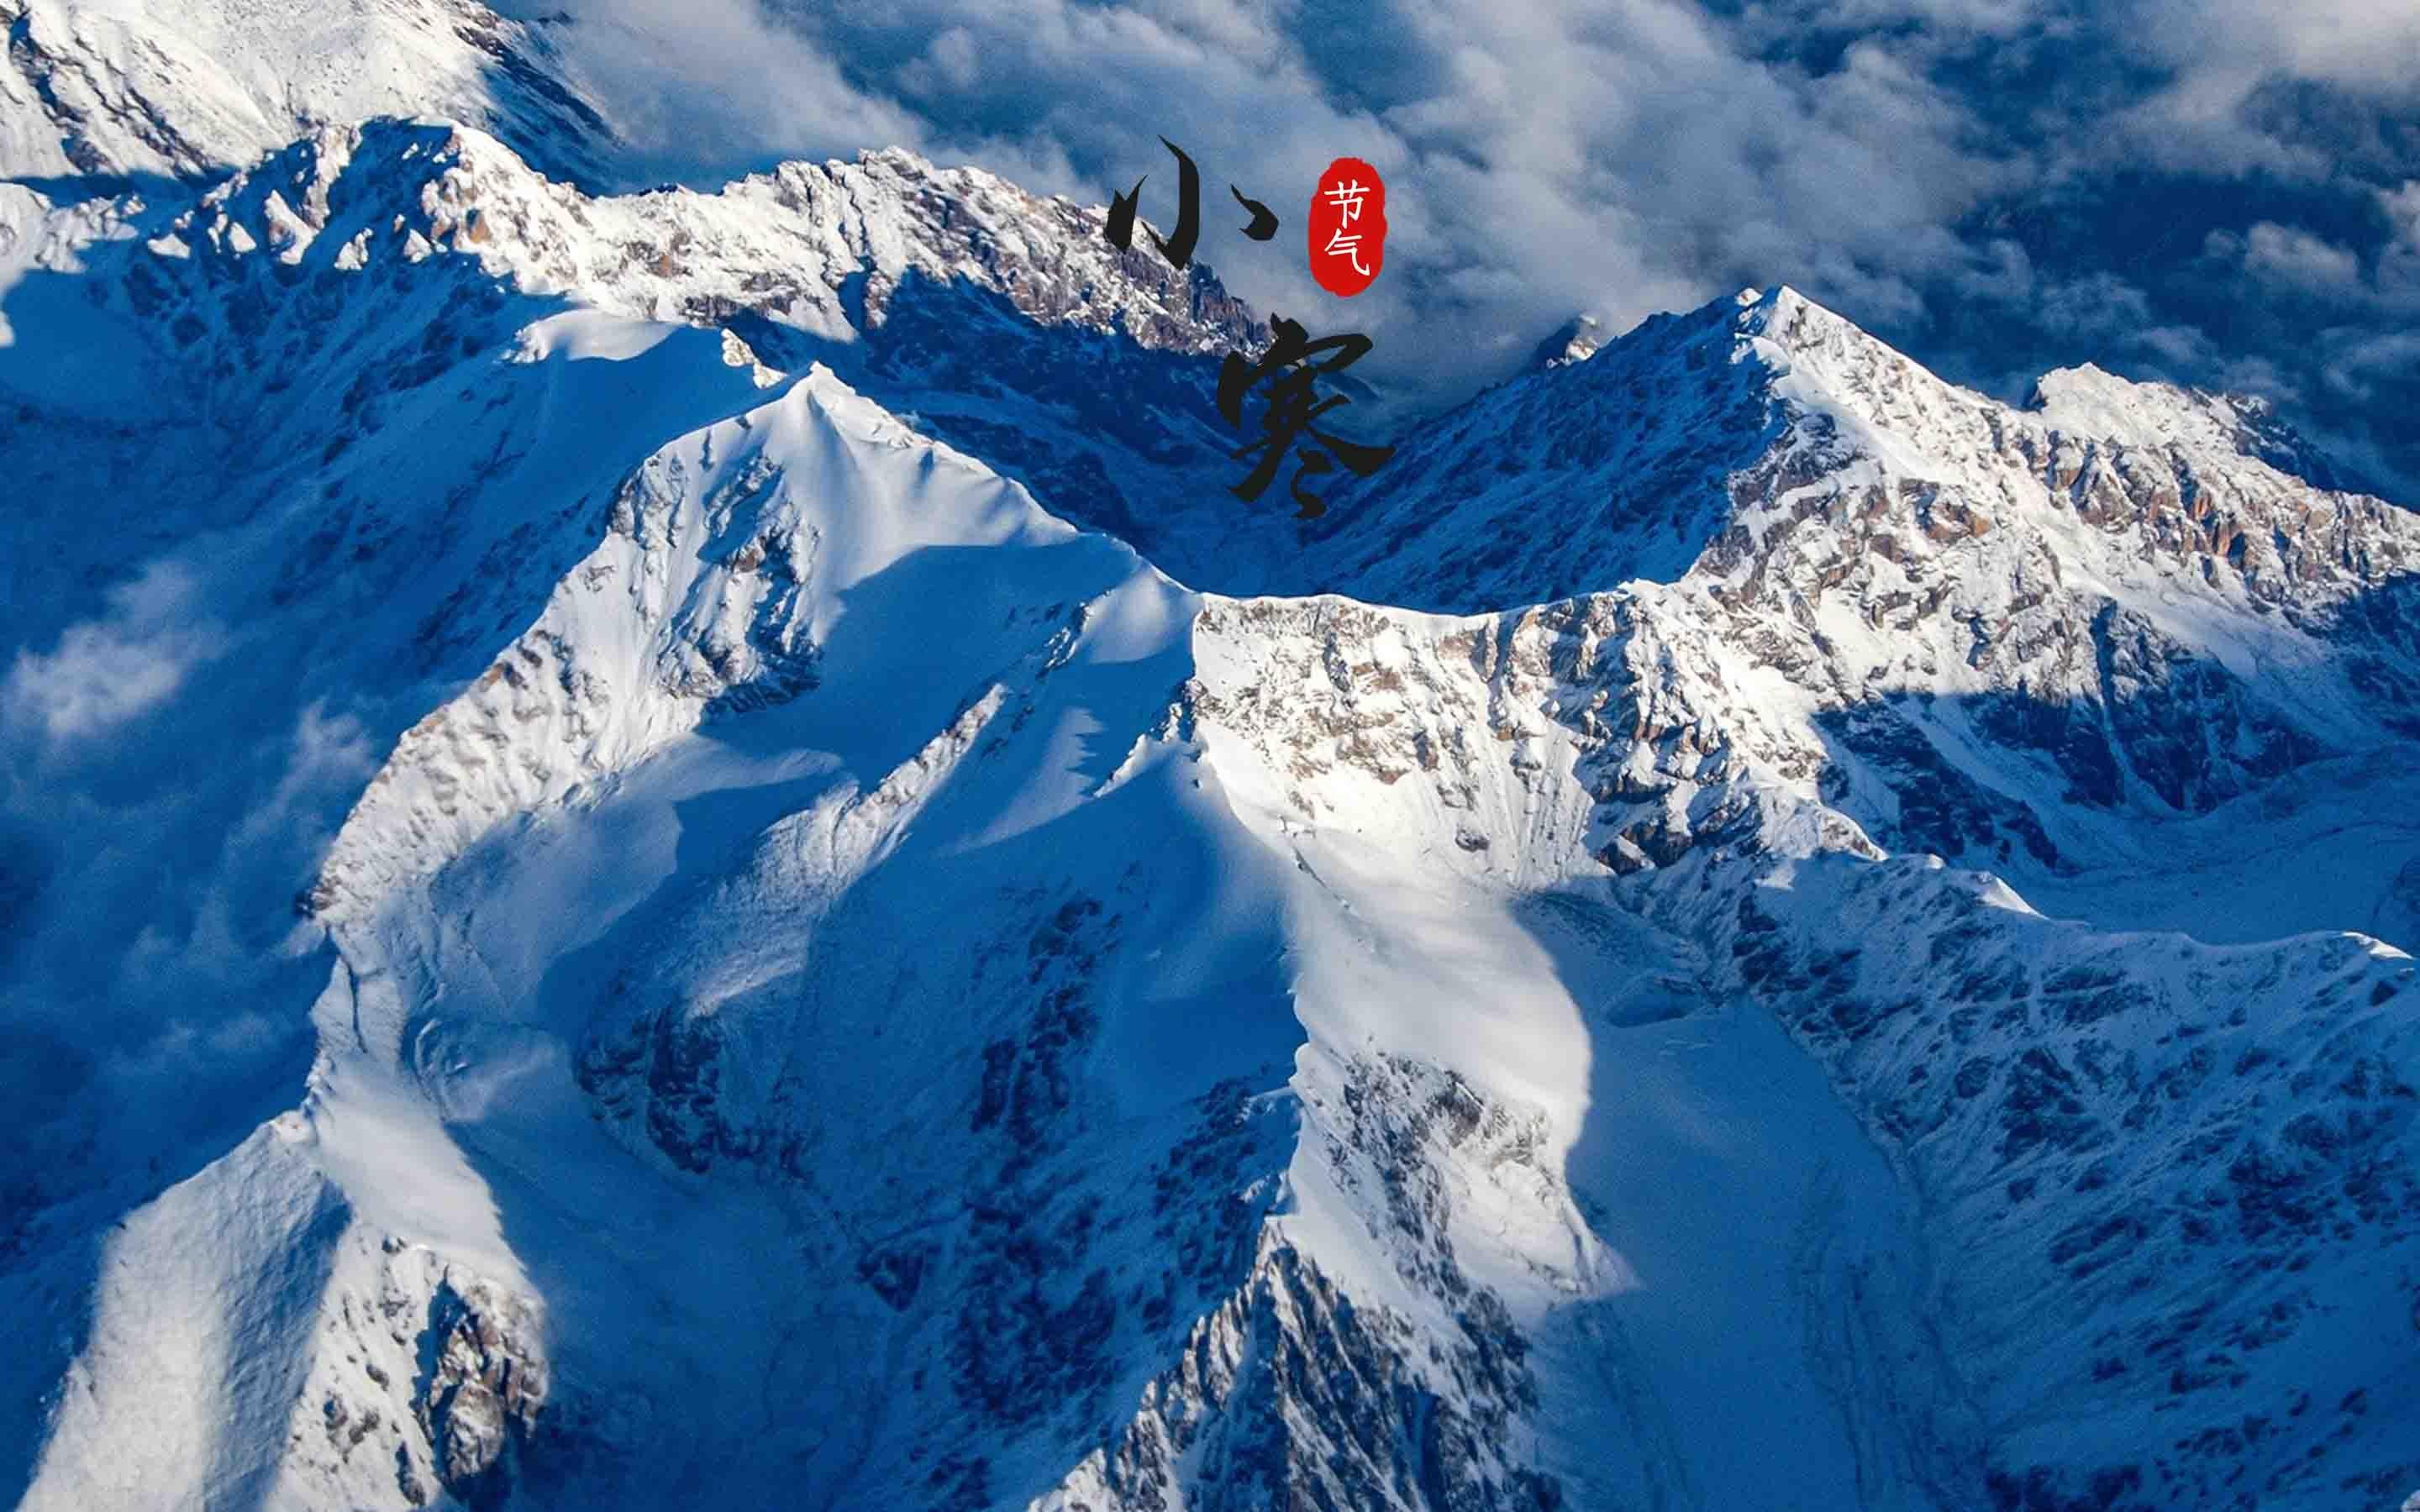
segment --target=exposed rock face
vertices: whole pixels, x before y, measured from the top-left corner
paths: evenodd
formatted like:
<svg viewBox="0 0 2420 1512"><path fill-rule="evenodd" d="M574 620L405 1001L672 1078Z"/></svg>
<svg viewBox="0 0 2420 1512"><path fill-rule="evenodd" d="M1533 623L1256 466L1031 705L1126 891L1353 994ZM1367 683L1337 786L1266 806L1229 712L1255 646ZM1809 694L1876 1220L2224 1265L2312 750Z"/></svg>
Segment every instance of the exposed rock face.
<svg viewBox="0 0 2420 1512"><path fill-rule="evenodd" d="M1111 1448L1094 1453L1061 1488L1035 1504L1042 1508L1158 1509L1180 1504L1237 1511L1275 1505L1539 1509L1564 1505L1558 1483L1528 1466L1506 1467L1505 1430L1536 1390L1522 1360L1523 1342L1490 1293L1476 1293L1471 1313L1458 1319L1453 1396L1440 1396L1414 1363L1420 1340L1405 1319L1355 1307L1298 1250L1272 1242L1244 1288L1196 1324L1178 1364L1144 1389L1141 1411ZM1466 1415L1463 1402L1482 1403L1477 1422Z"/></svg>
<svg viewBox="0 0 2420 1512"><path fill-rule="evenodd" d="M530 169L531 110L583 117L516 69L543 34L452 9L482 63L474 124L321 123L221 182L66 202L9 190L8 274L59 281L108 363L22 403L28 520L59 539L28 571L27 604L60 617L123 566L72 525L107 501L140 517L143 548L212 563L207 602L253 632L160 718L235 707L280 740L338 700L375 748L332 813L298 940L331 951L303 1105L128 1218L27 1463L27 1505L1544 1508L1612 1504L2321 1508L2410 1490L2415 1235L2412 732L2420 727L2420 519L2347 486L2258 406L2070 371L2022 411L1950 387L1792 291L1753 292L1607 340L1568 331L1538 367L1448 415L1311 530L1234 513L1205 395L1218 354L1266 335L1207 275L1108 249L1099 212L895 152L765 173L719 193L599 196ZM74 53L36 10L10 59L70 168L187 173L233 155L95 42ZM0 1280L48 1251L68 1172L5 1188L41 1213L0 1227ZM190 781L242 816L273 805L197 763Z"/></svg>
<svg viewBox="0 0 2420 1512"><path fill-rule="evenodd" d="M509 1497L515 1459L546 1397L547 1376L536 1348L535 1313L528 1305L491 1288L476 1288L467 1296L443 1280L430 1299L428 1322L422 1345L425 1373L413 1393L416 1416L431 1445L437 1476L447 1491L473 1506L503 1504Z"/></svg>
<svg viewBox="0 0 2420 1512"><path fill-rule="evenodd" d="M2151 949L2113 944L2010 908L1987 891L1940 887L1934 874L1896 862L1865 869L1811 912L1803 895L1743 889L1724 933L1740 985L1776 1009L1800 1041L1826 1061L1877 1134L1898 1151L1941 1233L1957 1235L1968 1259L1942 1276L1938 1299L1970 1381L1990 1398L2050 1412L1995 1434L1989 1482L1996 1504L2198 1504L2257 1477L2256 1501L2324 1498L2339 1478L2317 1470L2346 1427L2342 1414L2313 1411L2363 1390L2334 1360L2286 1355L2304 1322L2344 1304L2379 1231L2420 1215L2420 1190L2385 1152L2408 1138L2420 1101L2394 1049L2409 1030L2376 1039L2365 1026L2415 988L2411 962L2353 936L2312 937L2251 955L2169 937ZM2149 1405L2164 1426L2149 1444L2094 1420ZM2278 1086L2304 1088L2295 1113L2274 1107ZM2044 1335L2081 1341L2071 1350L2044 1349ZM2410 1466L2370 1465L2397 1482Z"/></svg>

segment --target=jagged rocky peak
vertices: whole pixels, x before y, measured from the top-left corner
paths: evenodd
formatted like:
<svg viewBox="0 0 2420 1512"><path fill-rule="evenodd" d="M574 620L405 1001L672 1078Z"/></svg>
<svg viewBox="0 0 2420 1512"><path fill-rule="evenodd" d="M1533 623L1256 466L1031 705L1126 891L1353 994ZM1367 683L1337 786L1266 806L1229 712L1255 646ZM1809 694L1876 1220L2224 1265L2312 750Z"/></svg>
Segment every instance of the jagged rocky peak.
<svg viewBox="0 0 2420 1512"><path fill-rule="evenodd" d="M1586 361L1596 353L1607 339L1600 322L1593 315L1582 313L1573 316L1539 344L1527 366L1531 370L1550 369Z"/></svg>
<svg viewBox="0 0 2420 1512"><path fill-rule="evenodd" d="M2259 455L2251 440L2256 426L2278 427L2273 409L2260 400L2162 383L2129 379L2087 363L2048 372L2036 381L2024 408L2053 428L2075 436L2153 448L2178 446Z"/></svg>
<svg viewBox="0 0 2420 1512"><path fill-rule="evenodd" d="M2324 489L2376 494L2378 488L2359 471L2328 455L2279 415L2273 403L2265 397L2183 387L2162 381L2128 379L2089 363L2044 373L2029 393L2024 409L2059 431L2142 447L2181 446L2239 454Z"/></svg>
<svg viewBox="0 0 2420 1512"><path fill-rule="evenodd" d="M1323 546L1338 559L1326 576L1379 601L1466 612L1611 588L1635 578L1677 579L1727 522L1734 504L1729 483L1770 455L1788 429L1787 398L1829 412L1855 408L1823 396L1859 386L1861 374L1922 371L1790 289L1726 297L1686 313L1655 315L1597 347L1587 361L1551 363L1490 391L1411 438Z"/></svg>
<svg viewBox="0 0 2420 1512"><path fill-rule="evenodd" d="M1743 290L1737 328L1752 352L1781 377L1800 379L1776 392L1811 408L1833 408L1956 460L2000 451L2012 438L2031 434L2083 443L2106 443L2113 456L2125 449L2175 458L2203 458L2231 469L2238 458L2257 462L2274 474L2330 491L2376 494L2376 487L2358 471L2327 455L2284 420L2267 398L2125 378L2088 363L2052 371L2037 380L2024 406L2012 409L1980 393L1948 383L1846 318L1785 285L1767 293Z"/></svg>
<svg viewBox="0 0 2420 1512"><path fill-rule="evenodd" d="M1986 783L1943 796L1929 742L1898 726L1880 695L1951 698L1989 724L2000 748L2061 770L2071 804L2200 813L2329 753L2360 749L2415 714L2407 596L2396 586L2420 561L2420 519L2380 501L2317 490L2242 447L2229 404L2098 375L2051 380L2055 394L2097 394L2115 421L2074 408L2027 413L1953 385L1796 291L1776 287L1645 322L1580 365L1537 373L1498 389L1403 460L1406 473L1336 544L1359 549L1348 568L1382 600L1469 612L1529 598L1606 592L1643 579L1673 585L1706 615L1702 632L1841 724L1821 741L1748 742L1776 770L1822 768L1826 741L1918 798L1870 809L1844 794L1841 808L1896 847L1952 854L2009 836L2042 858L2065 855L2041 828L2054 815L1995 806ZM2259 671L2266 659L2292 660L2311 635L2349 641L2341 666L2286 681Z"/></svg>
<svg viewBox="0 0 2420 1512"><path fill-rule="evenodd" d="M1758 380L1796 414L1823 414L1854 440L1858 432L1883 432L1922 443L1934 437L1952 449L1988 448L1991 416L2004 408L1987 396L1949 383L1852 321L1789 286L1781 285L1766 292L1742 291L1730 323L1737 343L1733 354L1758 370Z"/></svg>
<svg viewBox="0 0 2420 1512"><path fill-rule="evenodd" d="M1727 480L1733 526L1699 565L1749 591L1853 599L1867 616L1894 614L1901 601L1936 606L1999 569L1982 565L2011 540L2022 542L2055 598L2074 598L2079 580L2136 584L2145 591L2272 607L2305 618L2407 570L2420 546L2412 516L2376 500L2324 492L2277 464L2292 441L2262 404L2154 383L2133 383L2087 365L2045 376L2033 409L2021 410L1946 382L1847 320L1784 287L1741 307L1739 357L1754 363L1782 427L1755 467Z"/></svg>
<svg viewBox="0 0 2420 1512"><path fill-rule="evenodd" d="M322 126L210 192L177 231L205 226L212 247L240 256L265 245L287 262L299 261L333 201L351 208L344 239L324 253L343 271L397 255L412 262L441 251L467 255L529 294L562 298L620 315L712 327L753 320L839 349L881 328L910 284L970 293L1036 325L1122 332L1143 347L1202 354L1265 339L1265 329L1200 265L1179 273L1159 258L1111 248L1101 236L1102 210L1031 194L979 168L942 169L904 149L867 152L852 162L790 162L707 193L674 187L628 195L593 195L540 172L504 142L474 127L379 118L357 126ZM152 248L163 256L183 256L183 239ZM298 191L320 212L302 213Z"/></svg>
<svg viewBox="0 0 2420 1512"><path fill-rule="evenodd" d="M753 176L733 189L768 192L775 201L841 228L872 265L865 308L877 319L888 293L911 273L945 278L974 270L978 282L1005 295L1020 313L1039 321L1123 328L1147 347L1208 353L1266 339L1265 327L1201 263L1180 271L1148 250L1117 250L1105 239L1106 208L1077 204L1063 195L1040 196L979 167L941 167L904 147L861 152L852 163L786 163L769 176Z"/></svg>
<svg viewBox="0 0 2420 1512"><path fill-rule="evenodd" d="M1783 283L1766 289L1748 285L1730 296L1714 299L1683 316L1692 321L1723 322L1744 336L1763 336L1785 347L1819 344L1823 341L1876 340L1841 316Z"/></svg>

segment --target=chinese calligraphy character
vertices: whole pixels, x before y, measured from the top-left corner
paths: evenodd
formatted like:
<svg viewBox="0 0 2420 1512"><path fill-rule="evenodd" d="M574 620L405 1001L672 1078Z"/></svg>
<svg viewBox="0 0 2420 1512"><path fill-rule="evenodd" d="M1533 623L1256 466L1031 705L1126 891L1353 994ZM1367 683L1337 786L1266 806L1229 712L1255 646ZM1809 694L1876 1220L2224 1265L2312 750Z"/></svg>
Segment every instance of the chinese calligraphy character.
<svg viewBox="0 0 2420 1512"><path fill-rule="evenodd" d="M1357 158L1339 158L1323 173L1313 194L1308 227L1309 249L1314 279L1330 293L1349 298L1367 288L1381 270L1386 231L1384 182L1373 167Z"/></svg>
<svg viewBox="0 0 2420 1512"><path fill-rule="evenodd" d="M1301 324L1278 316L1271 321L1275 338L1257 364L1233 352L1224 358L1218 389L1218 408L1230 424L1242 427L1242 400L1253 389L1271 378L1262 424L1264 436L1230 454L1238 458L1261 453L1252 473L1230 491L1249 503L1260 497L1299 436L1307 434L1327 449L1324 454L1303 447L1296 452L1299 467L1289 486L1299 518L1314 518L1325 512L1326 503L1301 487L1303 475L1331 471L1339 461L1357 476L1367 477L1392 455L1394 447L1356 444L1313 427L1313 419L1350 401L1342 394L1315 400L1313 389L1320 374L1343 369L1369 352L1372 344L1367 336L1354 333L1311 340ZM1325 362L1308 362L1313 355L1336 352Z"/></svg>
<svg viewBox="0 0 2420 1512"><path fill-rule="evenodd" d="M1173 237L1164 239L1152 231L1152 239L1173 268L1181 270L1188 265L1200 235L1200 173L1188 154L1163 137L1162 143L1177 160L1179 167L1179 217ZM1105 239L1121 250L1129 250L1141 186L1148 178L1139 178L1132 192L1113 196L1104 229ZM1252 221L1242 233L1253 240L1265 241L1274 237L1280 222L1265 205L1243 195L1238 188L1231 184L1231 193L1252 215Z"/></svg>
<svg viewBox="0 0 2420 1512"><path fill-rule="evenodd" d="M1242 229L1242 234L1257 241L1267 241L1274 237L1279 226L1279 219L1265 205L1243 195L1239 190L1231 184L1231 192L1239 203L1252 212L1253 218L1250 224Z"/></svg>
<svg viewBox="0 0 2420 1512"><path fill-rule="evenodd" d="M1365 478L1392 456L1395 448L1350 442L1311 424L1322 415L1350 401L1343 395L1319 396L1313 392L1320 374L1340 371L1368 353L1373 343L1363 334L1344 334L1313 341L1300 324L1276 316L1271 323L1276 337L1256 363L1238 352L1226 356L1218 378L1217 405L1230 425L1243 428L1243 399L1266 382L1261 438L1233 451L1235 459L1259 455L1253 471L1230 491L1248 502L1256 501L1292 451L1299 463L1289 487L1300 518L1314 518L1326 511L1324 501L1302 487L1303 477L1332 471L1339 465ZM1309 235L1314 276L1328 291L1347 298L1366 288L1383 265L1385 187L1374 168L1357 158L1331 162L1312 198ZM1188 266L1200 236L1200 172L1189 155L1162 136L1179 169L1179 215L1172 236L1151 238L1173 269ZM1129 193L1114 195L1103 227L1105 239L1121 251L1130 250L1143 177ZM1231 193L1252 216L1241 233L1257 242L1272 239L1280 223L1275 213L1231 184ZM1296 444L1305 435L1326 450Z"/></svg>
<svg viewBox="0 0 2420 1512"><path fill-rule="evenodd" d="M1360 238L1357 234L1347 235L1344 228L1357 222L1367 189L1357 178L1326 191L1327 199L1338 207L1341 216L1340 224L1332 234L1325 250L1327 255L1348 255L1356 273L1368 277L1370 270L1362 265L1358 250Z"/></svg>

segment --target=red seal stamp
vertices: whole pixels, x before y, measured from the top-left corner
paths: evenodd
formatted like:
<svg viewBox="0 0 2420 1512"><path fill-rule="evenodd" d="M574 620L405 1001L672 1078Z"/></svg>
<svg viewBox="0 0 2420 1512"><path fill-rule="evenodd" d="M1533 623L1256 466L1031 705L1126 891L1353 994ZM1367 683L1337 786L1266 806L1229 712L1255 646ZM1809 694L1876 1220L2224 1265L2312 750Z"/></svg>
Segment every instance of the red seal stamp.
<svg viewBox="0 0 2420 1512"><path fill-rule="evenodd" d="M1334 160L1320 177L1310 208L1307 238L1312 274L1323 288L1340 297L1354 297L1368 287L1381 270L1386 229L1384 183L1376 170L1365 161L1350 157Z"/></svg>

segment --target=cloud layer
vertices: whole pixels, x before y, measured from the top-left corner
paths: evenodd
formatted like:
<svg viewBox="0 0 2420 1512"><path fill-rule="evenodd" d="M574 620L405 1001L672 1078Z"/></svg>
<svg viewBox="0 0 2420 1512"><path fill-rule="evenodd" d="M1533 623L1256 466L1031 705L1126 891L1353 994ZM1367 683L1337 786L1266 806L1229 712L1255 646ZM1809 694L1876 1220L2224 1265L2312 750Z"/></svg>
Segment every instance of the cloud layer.
<svg viewBox="0 0 2420 1512"><path fill-rule="evenodd" d="M1588 308L1615 329L1752 284L1793 283L1956 378L2016 398L2040 368L2089 360L2141 376L2252 389L2278 399L2358 463L2401 483L2420 474L2420 428L2402 417L2416 378L2408 330L2420 300L2420 8L2372 0L1636 0L1503 7L1487 0L1376 0L1359 7L1177 0L1110 6L1059 0L573 0L572 48L597 91L670 176L708 181L787 156L843 155L892 141L1098 202L1147 174L1144 214L1168 218L1174 176L1163 133L1202 162L1210 224L1200 254L1258 304L1374 336L1373 375L1442 399L1501 375L1561 317ZM1224 217L1231 181L1297 224L1319 168L1349 153L1387 173L1393 231L1386 277L1349 307L1318 294L1289 238L1253 245Z"/></svg>

